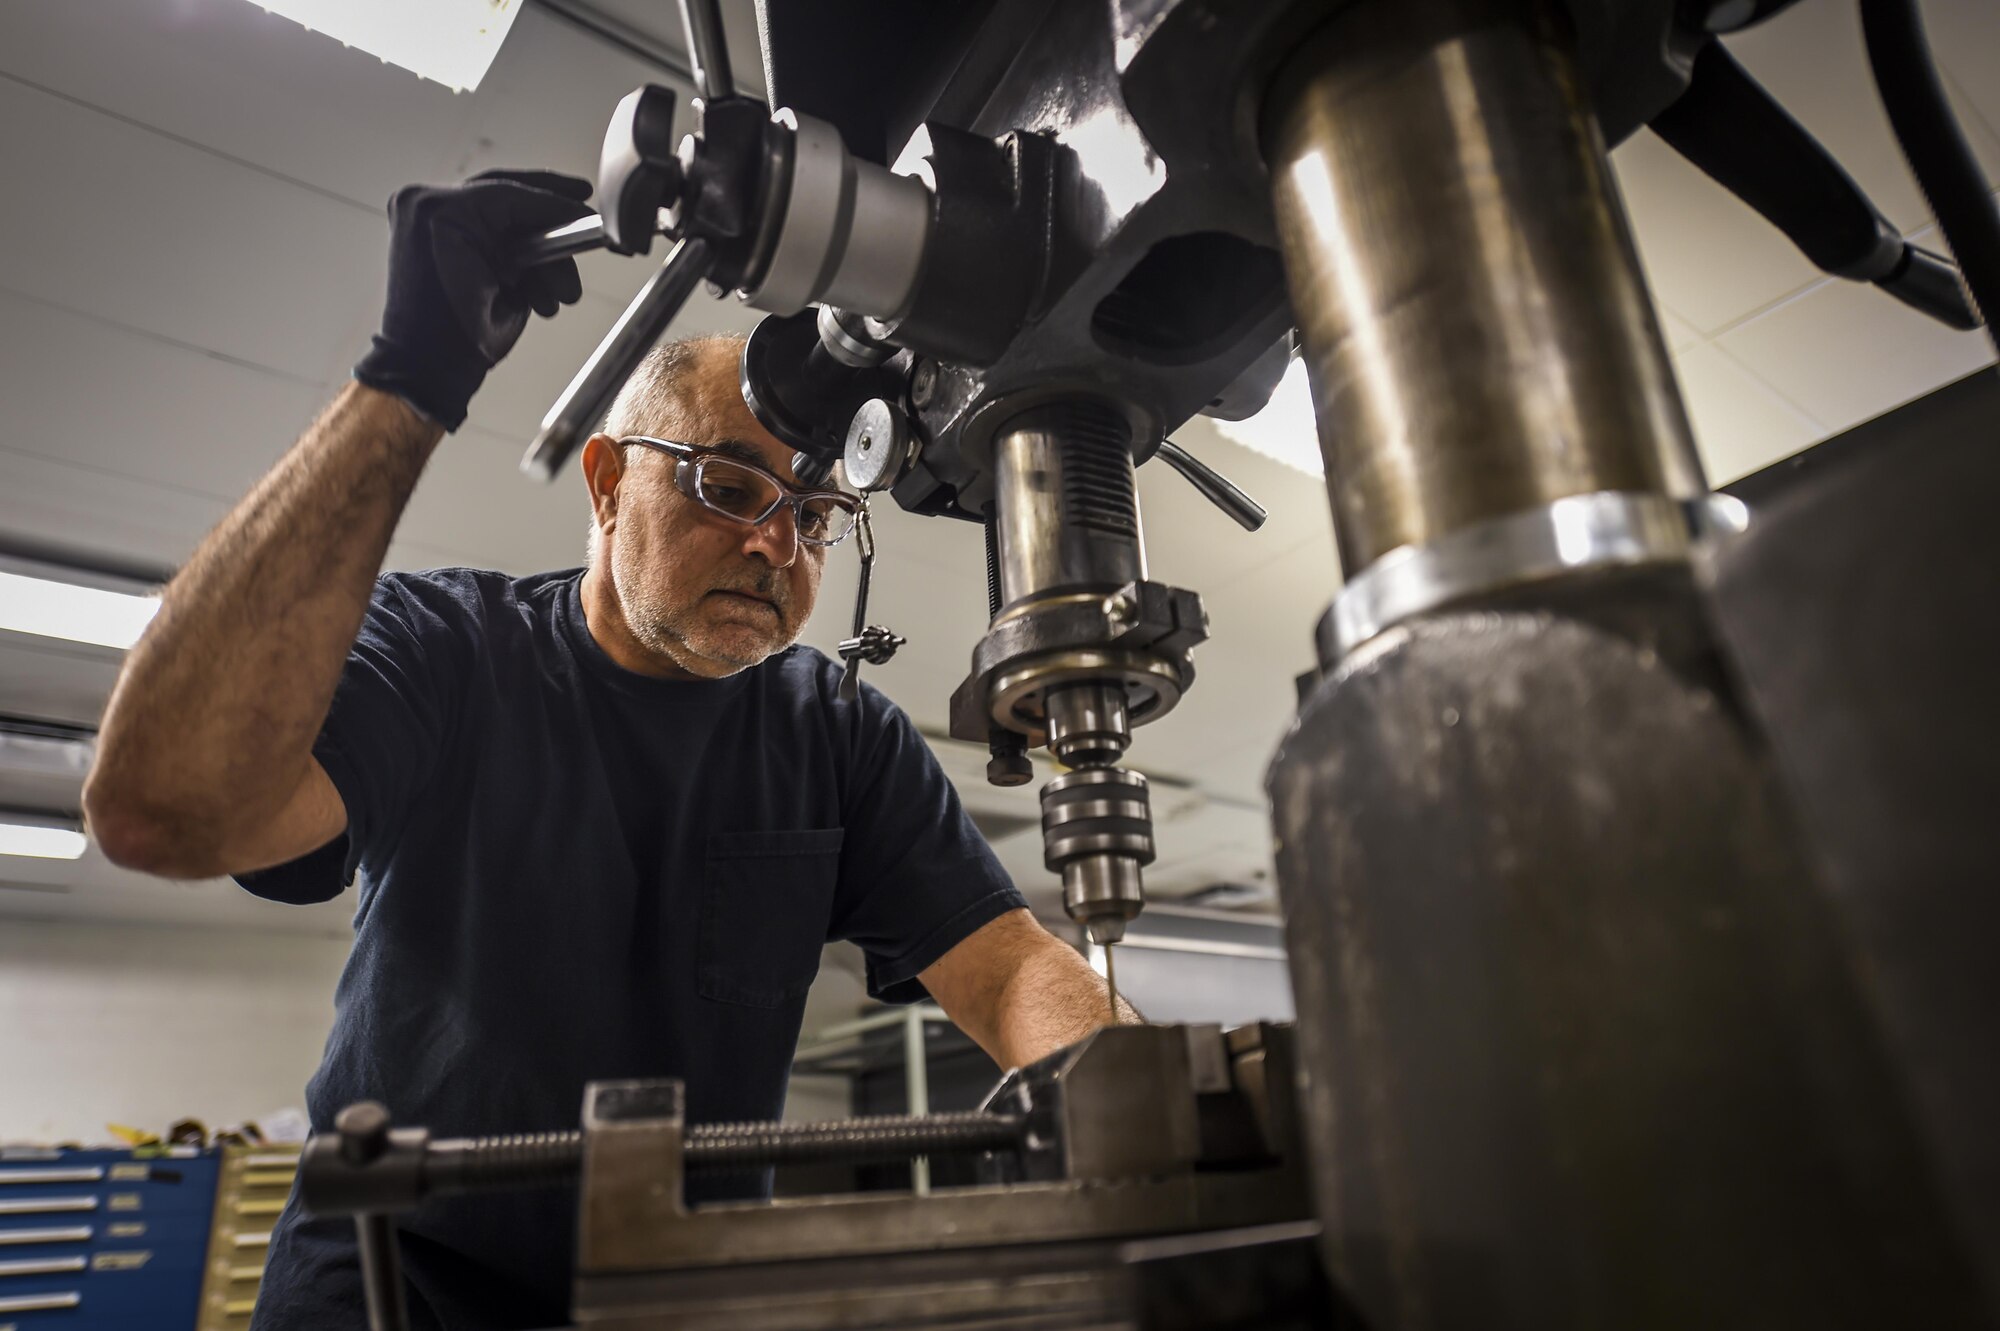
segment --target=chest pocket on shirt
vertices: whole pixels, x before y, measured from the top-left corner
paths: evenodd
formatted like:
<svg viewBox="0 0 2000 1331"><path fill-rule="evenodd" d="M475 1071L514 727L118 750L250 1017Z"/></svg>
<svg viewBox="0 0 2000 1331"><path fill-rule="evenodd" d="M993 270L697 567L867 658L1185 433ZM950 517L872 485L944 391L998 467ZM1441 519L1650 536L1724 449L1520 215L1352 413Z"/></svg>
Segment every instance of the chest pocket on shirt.
<svg viewBox="0 0 2000 1331"><path fill-rule="evenodd" d="M717 1001L776 1009L804 994L816 974L831 915L844 828L716 834L708 838L701 912L697 983L700 996Z"/></svg>

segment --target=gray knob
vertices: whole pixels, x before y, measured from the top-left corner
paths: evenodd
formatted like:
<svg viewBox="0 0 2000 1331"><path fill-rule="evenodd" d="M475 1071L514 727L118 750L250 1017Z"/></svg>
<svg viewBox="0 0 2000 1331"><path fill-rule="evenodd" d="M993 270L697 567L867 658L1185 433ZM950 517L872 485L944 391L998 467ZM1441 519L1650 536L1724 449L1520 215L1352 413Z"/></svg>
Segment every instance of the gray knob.
<svg viewBox="0 0 2000 1331"><path fill-rule="evenodd" d="M364 1166L381 1157L388 1145L391 1115L385 1106L376 1101L359 1101L340 1110L333 1124L340 1140L340 1152L343 1159L356 1166Z"/></svg>
<svg viewBox="0 0 2000 1331"><path fill-rule="evenodd" d="M848 484L865 493L889 488L900 478L908 460L911 434L907 420L899 407L879 397L863 403L852 418L845 442L843 468Z"/></svg>

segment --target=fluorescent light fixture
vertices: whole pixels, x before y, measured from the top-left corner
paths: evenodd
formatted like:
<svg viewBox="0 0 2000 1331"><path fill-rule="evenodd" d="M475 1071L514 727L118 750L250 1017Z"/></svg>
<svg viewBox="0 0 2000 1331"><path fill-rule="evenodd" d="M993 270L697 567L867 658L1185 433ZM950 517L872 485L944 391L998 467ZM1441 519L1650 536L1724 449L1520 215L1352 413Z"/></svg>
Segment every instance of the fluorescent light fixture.
<svg viewBox="0 0 2000 1331"><path fill-rule="evenodd" d="M67 860L78 859L84 852L88 840L74 821L34 814L0 811L0 855Z"/></svg>
<svg viewBox="0 0 2000 1331"><path fill-rule="evenodd" d="M526 0L255 0L260 7L457 91L476 90Z"/></svg>
<svg viewBox="0 0 2000 1331"><path fill-rule="evenodd" d="M1214 427L1226 437L1279 462L1316 477L1324 475L1315 420L1303 361L1293 360L1265 408L1242 421L1215 420Z"/></svg>
<svg viewBox="0 0 2000 1331"><path fill-rule="evenodd" d="M158 599L0 570L0 629L124 649L132 646L159 609Z"/></svg>

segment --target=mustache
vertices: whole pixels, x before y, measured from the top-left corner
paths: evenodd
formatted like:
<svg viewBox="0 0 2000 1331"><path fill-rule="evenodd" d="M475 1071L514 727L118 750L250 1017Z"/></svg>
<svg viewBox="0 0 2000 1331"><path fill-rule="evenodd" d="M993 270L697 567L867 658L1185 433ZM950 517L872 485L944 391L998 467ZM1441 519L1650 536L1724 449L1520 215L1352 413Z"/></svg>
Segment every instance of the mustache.
<svg viewBox="0 0 2000 1331"><path fill-rule="evenodd" d="M729 592L757 596L770 602L782 610L788 606L788 590L774 569L719 583L711 587L711 592Z"/></svg>

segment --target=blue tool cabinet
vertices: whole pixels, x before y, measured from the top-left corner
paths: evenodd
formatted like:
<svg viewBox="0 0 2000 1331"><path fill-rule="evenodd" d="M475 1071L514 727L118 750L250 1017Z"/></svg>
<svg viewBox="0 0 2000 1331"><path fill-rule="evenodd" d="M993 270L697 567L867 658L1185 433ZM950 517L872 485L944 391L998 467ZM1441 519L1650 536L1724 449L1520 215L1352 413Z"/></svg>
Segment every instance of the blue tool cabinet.
<svg viewBox="0 0 2000 1331"><path fill-rule="evenodd" d="M126 1150L30 1150L0 1149L0 1331L188 1331L195 1326L201 1298L220 1163L218 1153L186 1147L150 1152Z"/></svg>

